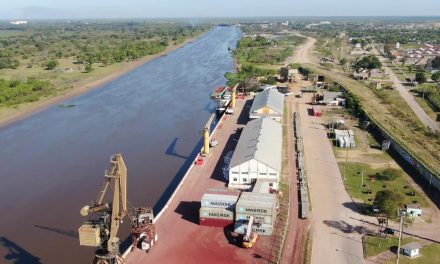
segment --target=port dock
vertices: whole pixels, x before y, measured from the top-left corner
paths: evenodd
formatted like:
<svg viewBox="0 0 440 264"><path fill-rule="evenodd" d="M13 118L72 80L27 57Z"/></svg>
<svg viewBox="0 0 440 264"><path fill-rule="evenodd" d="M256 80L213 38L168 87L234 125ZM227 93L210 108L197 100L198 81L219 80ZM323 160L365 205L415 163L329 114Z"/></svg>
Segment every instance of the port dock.
<svg viewBox="0 0 440 264"><path fill-rule="evenodd" d="M226 189L226 182L223 176L224 157L229 152L234 150L240 135L240 130L247 123L249 110L252 102L252 98L248 97L237 101L234 115L224 115L212 135L219 143L204 160L204 164L192 166L177 191L156 222L156 226L159 240L152 251L148 254L139 250L135 250L126 257L126 263L201 263L205 262L214 263L266 263L274 258L274 236L261 236L254 248L245 250L236 245L236 238L231 234L233 227L220 228L203 226L199 226L199 212L201 196L209 189Z"/></svg>

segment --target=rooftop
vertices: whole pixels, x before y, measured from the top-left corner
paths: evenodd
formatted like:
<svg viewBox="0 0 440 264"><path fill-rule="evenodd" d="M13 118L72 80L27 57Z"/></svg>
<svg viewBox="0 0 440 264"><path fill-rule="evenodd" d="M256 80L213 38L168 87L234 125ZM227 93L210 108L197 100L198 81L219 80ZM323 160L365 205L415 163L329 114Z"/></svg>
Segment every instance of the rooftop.
<svg viewBox="0 0 440 264"><path fill-rule="evenodd" d="M238 143L231 160L230 167L234 167L251 160L254 159L277 171L281 171L282 134L282 125L278 122L266 117L261 118L250 121L244 128L242 132Z"/></svg>
<svg viewBox="0 0 440 264"><path fill-rule="evenodd" d="M406 204L405 206L406 208L417 209L421 209L420 204L416 203L412 203L410 204Z"/></svg>
<svg viewBox="0 0 440 264"><path fill-rule="evenodd" d="M284 107L284 95L280 93L275 89L267 89L257 94L254 98L252 106L250 110L250 113L255 112L264 107L267 106L271 109L283 115Z"/></svg>
<svg viewBox="0 0 440 264"><path fill-rule="evenodd" d="M422 248L422 247L419 243L415 242L410 243L408 244L403 246L402 248L408 250L413 250Z"/></svg>

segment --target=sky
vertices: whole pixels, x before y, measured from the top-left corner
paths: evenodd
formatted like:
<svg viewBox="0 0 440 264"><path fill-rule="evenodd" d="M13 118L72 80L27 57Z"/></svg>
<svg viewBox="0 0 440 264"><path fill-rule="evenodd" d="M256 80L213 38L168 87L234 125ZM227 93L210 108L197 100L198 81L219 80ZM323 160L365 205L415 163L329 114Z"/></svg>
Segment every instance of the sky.
<svg viewBox="0 0 440 264"><path fill-rule="evenodd" d="M242 17L265 16L440 16L440 0L320 0L194 0L73 0L0 0L0 19L40 19L49 18L60 19L83 18L154 18L189 17Z"/></svg>

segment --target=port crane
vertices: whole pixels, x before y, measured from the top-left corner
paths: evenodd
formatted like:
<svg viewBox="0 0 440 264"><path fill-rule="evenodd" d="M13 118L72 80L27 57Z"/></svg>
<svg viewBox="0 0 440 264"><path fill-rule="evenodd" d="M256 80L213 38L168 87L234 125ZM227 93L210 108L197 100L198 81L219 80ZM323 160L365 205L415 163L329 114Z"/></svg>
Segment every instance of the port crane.
<svg viewBox="0 0 440 264"><path fill-rule="evenodd" d="M81 246L97 247L93 264L123 264L124 262L120 254L120 246L121 242L118 236L117 236L120 224L126 216L130 217L132 230L143 231L135 233L139 236L142 236L142 241L148 241L152 247L152 240L157 238L153 222L153 211L149 208L145 208L127 209L127 168L123 159L122 154L119 153L112 156L110 160L110 168L105 171L105 179L102 189L99 193L97 199L89 205L84 206L80 212L82 216L87 216L92 215L96 218L90 219L79 228L79 241ZM111 203L103 201L110 188L113 189L113 201ZM112 180L115 184L111 187Z"/></svg>
<svg viewBox="0 0 440 264"><path fill-rule="evenodd" d="M254 223L254 216L250 216L247 227L246 232L243 237L242 246L245 248L252 248L254 244L255 244L258 237L258 234L252 231L252 226Z"/></svg>

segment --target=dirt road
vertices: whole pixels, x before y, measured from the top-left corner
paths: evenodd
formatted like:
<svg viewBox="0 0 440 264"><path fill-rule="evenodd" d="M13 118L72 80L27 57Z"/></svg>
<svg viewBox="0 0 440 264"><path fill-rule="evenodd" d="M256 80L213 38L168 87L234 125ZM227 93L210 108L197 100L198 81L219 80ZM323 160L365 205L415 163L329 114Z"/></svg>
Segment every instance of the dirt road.
<svg viewBox="0 0 440 264"><path fill-rule="evenodd" d="M374 52L378 57L382 63L385 71L389 73L389 77L393 82L394 86L401 96L410 107L422 123L426 126L433 130L438 130L440 129L438 125L423 109L417 102L413 96L402 84L394 72L391 68L385 65L386 58L380 56L378 51L374 48Z"/></svg>
<svg viewBox="0 0 440 264"><path fill-rule="evenodd" d="M311 52L316 42L316 39L310 37L306 37L302 35L298 34L296 35L298 36L307 38L303 44L296 48L293 56L287 58L287 63L313 63L313 59L311 55Z"/></svg>

